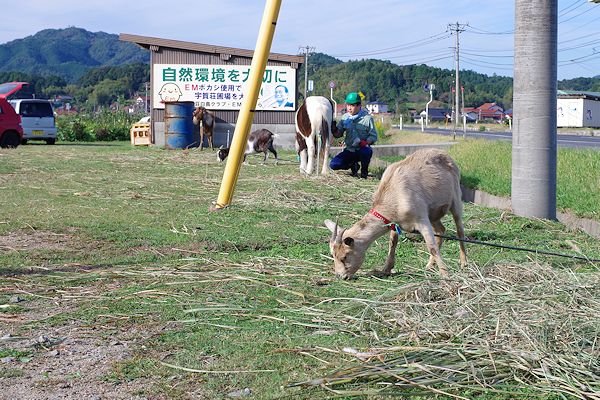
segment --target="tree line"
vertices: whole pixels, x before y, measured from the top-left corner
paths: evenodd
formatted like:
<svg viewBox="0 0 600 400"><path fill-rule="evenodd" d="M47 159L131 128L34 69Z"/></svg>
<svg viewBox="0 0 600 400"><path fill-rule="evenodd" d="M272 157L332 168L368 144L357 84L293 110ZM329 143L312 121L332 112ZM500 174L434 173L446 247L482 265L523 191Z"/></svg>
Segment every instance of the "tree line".
<svg viewBox="0 0 600 400"><path fill-rule="evenodd" d="M366 97L366 101L380 101L386 103L392 111L405 113L410 109L421 109L429 99L429 93L422 88L426 84L435 84L434 101L433 107L444 107L449 108L454 97L454 71L428 66L423 64L399 66L389 61L369 59L344 62L322 53L316 53L309 56L309 79L314 81L314 91L310 94L330 97L329 82L333 81L336 85L334 96L338 102L342 102L346 93L353 91L362 91ZM137 94L145 94L145 83L150 81L150 67L146 62L126 65L94 68L90 69L72 84L58 76L46 76L34 75L18 72L0 72L0 82L17 81L25 81L30 83L32 92L41 98L52 98L58 95L68 95L73 98L72 104L81 110L91 110L109 106L116 101L125 104ZM489 76L468 70L460 71L461 85L464 90L464 107L475 107L487 102L495 102L507 109L512 107L513 79L509 77L495 75ZM577 78L558 82L558 89L590 91L600 92L600 76L592 78ZM304 65L298 72L299 79L298 86L299 100L302 101L304 82Z"/></svg>
<svg viewBox="0 0 600 400"><path fill-rule="evenodd" d="M60 95L67 95L73 97L72 104L80 110L89 111L99 108L107 107L116 102L124 104L132 100L136 93L144 93L145 85L150 79L150 72L148 63L137 63L128 65L94 68L90 69L82 76L73 83L69 83L63 78L56 76L48 76L34 75L18 72L0 72L0 82L20 81L30 83L29 91L39 98L46 98L50 99Z"/></svg>

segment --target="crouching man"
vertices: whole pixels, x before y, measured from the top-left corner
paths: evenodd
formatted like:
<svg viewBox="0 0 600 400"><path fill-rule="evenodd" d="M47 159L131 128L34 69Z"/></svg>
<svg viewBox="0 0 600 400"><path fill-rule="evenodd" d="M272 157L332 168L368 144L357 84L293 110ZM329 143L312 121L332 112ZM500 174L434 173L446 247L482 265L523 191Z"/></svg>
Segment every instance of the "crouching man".
<svg viewBox="0 0 600 400"><path fill-rule="evenodd" d="M343 115L337 126L338 133L333 135L338 138L345 134L344 145L344 150L333 158L330 163L331 170L350 169L352 176L357 176L360 168L360 177L366 179L368 175L368 168L373 152L370 146L377 141L377 133L373 118L366 110L362 109L360 96L355 92L351 92L345 98L347 113Z"/></svg>

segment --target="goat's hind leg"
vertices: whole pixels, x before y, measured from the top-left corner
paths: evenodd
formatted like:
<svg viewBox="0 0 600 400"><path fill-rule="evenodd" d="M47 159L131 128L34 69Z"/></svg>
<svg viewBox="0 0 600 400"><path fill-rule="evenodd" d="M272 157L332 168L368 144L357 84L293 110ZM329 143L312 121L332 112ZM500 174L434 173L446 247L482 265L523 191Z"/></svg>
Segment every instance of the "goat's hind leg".
<svg viewBox="0 0 600 400"><path fill-rule="evenodd" d="M461 205L450 210L452 214L456 227L458 239L463 239L459 241L460 255L460 264L462 268L467 267L467 258L465 246L463 241L461 241L465 239L464 228L462 220L462 203Z"/></svg>
<svg viewBox="0 0 600 400"><path fill-rule="evenodd" d="M274 155L275 159L275 165L279 164L278 163L278 157L277 153L272 144L271 142L268 148L268 152L269 151ZM267 155L266 151L265 153L265 157Z"/></svg>
<svg viewBox="0 0 600 400"><path fill-rule="evenodd" d="M448 277L448 274L446 266L441 257L440 251L436 240L434 234L433 228L431 224L427 223L428 224L418 224L416 227L421 234L424 238L430 255L426 268L433 269L433 265L436 264L438 265L440 275L443 277Z"/></svg>
<svg viewBox="0 0 600 400"><path fill-rule="evenodd" d="M306 141L307 149L307 158L308 160L306 166L305 173L310 175L311 173L312 175L315 165L315 154L316 148L314 140L314 134Z"/></svg>

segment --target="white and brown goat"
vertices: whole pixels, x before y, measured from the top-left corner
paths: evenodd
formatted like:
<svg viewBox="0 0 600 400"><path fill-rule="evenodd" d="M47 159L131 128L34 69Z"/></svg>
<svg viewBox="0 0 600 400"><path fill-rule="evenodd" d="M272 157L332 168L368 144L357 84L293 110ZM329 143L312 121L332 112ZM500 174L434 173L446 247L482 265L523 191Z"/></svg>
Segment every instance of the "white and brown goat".
<svg viewBox="0 0 600 400"><path fill-rule="evenodd" d="M209 110L204 107L200 106L195 109L193 113L193 121L194 125L200 125L199 130L200 128L200 150L202 150L204 141L204 136L206 136L208 144L212 151L213 147L213 136L215 120L215 113Z"/></svg>
<svg viewBox="0 0 600 400"><path fill-rule="evenodd" d="M320 156L317 154L319 138L321 143L322 174L326 174L329 170L328 161L328 157L330 145L330 135L333 129L338 132L333 120L333 106L331 101L324 97L320 96L309 96L296 112L295 122L296 126L296 149L300 157L300 171L310 175L315 167L315 159Z"/></svg>
<svg viewBox="0 0 600 400"><path fill-rule="evenodd" d="M266 129L260 129L253 132L248 136L246 149L244 153L244 157L243 161L245 164L247 155L252 154L264 153L263 163L267 160L269 150L274 156L276 165L278 161L277 153L273 146L273 139L279 136ZM217 153L218 161L224 161L227 157L231 148L226 148L220 147Z"/></svg>
<svg viewBox="0 0 600 400"><path fill-rule="evenodd" d="M389 275L394 265L395 251L398 240L398 233L400 229L406 232L419 231L424 238L430 255L427 267L431 268L435 262L442 277L448 276L448 272L440 254L442 238L433 234L444 235L445 229L441 222L442 217L450 211L455 222L458 237L464 239L460 182L460 173L456 164L445 152L435 149L420 149L403 160L388 166L374 195L372 208L363 218L348 229L339 228L336 223L326 219L325 224L332 232L330 248L334 261L334 270L336 275L345 279L351 278L362 265L368 247L379 237L390 231L390 243L386 262L382 274ZM467 260L464 244L460 241L460 263L463 268L466 264Z"/></svg>

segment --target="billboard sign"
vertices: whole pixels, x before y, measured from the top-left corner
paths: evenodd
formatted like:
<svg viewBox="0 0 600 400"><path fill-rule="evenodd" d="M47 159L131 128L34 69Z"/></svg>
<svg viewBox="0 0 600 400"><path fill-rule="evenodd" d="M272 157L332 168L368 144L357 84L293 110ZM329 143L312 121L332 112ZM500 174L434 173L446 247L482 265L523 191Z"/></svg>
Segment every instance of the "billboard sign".
<svg viewBox="0 0 600 400"><path fill-rule="evenodd" d="M163 64L154 64L153 73L153 108L164 108L164 101L194 101L195 106L203 106L212 110L240 110L246 92L245 87L249 76L250 66L242 65ZM257 110L281 111L291 111L295 110L296 90L296 70L287 66L267 66L264 75L256 107Z"/></svg>

